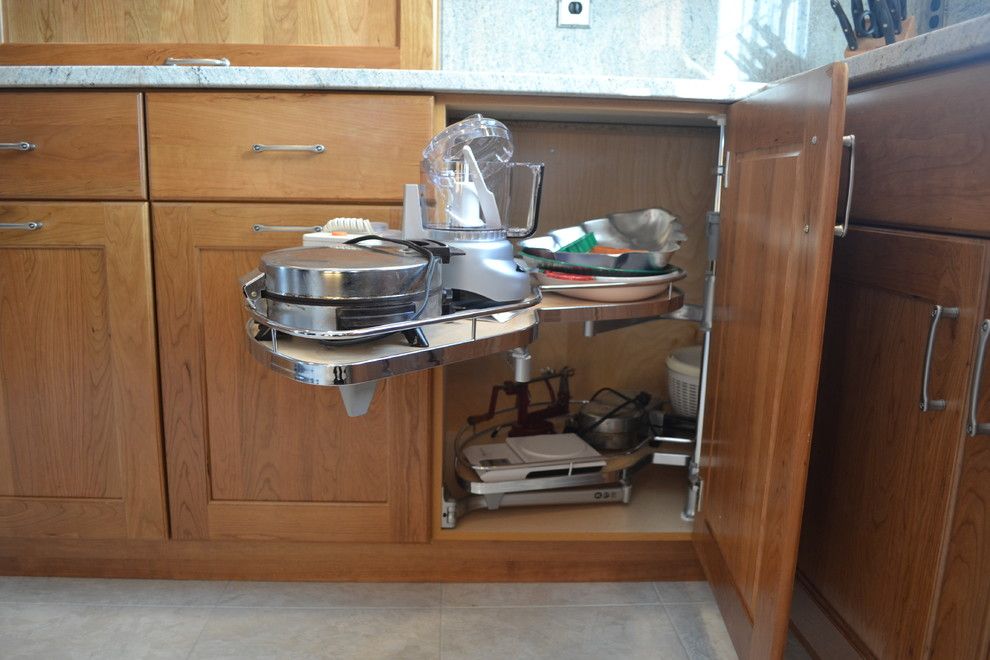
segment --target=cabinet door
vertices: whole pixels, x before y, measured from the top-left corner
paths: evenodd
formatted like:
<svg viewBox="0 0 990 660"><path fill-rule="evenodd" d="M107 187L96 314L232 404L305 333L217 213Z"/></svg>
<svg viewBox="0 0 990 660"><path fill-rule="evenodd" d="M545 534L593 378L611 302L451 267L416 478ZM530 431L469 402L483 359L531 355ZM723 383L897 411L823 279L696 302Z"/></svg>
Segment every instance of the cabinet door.
<svg viewBox="0 0 990 660"><path fill-rule="evenodd" d="M0 65L49 64L162 65L166 58L228 58L234 66L284 66L430 69L435 65L434 37L436 0L237 0L130 0L117 2L104 0L0 0L0 24L3 28Z"/></svg>
<svg viewBox="0 0 990 660"><path fill-rule="evenodd" d="M795 77L730 107L727 122L728 175L723 200L707 410L703 438L701 509L695 523L696 545L736 648L741 658L772 658L781 656L785 641L812 427L825 311L841 157L847 67L841 63Z"/></svg>
<svg viewBox="0 0 990 660"><path fill-rule="evenodd" d="M428 533L430 373L422 372L383 381L366 416L348 418L337 390L300 384L264 368L251 357L244 329L247 319L237 278L256 268L264 251L301 244L301 233L253 232L253 225L314 226L333 216L356 216L396 222L402 210L397 207L352 207L297 205L154 204L153 213L165 436L173 536L182 539L273 539L311 541L425 541Z"/></svg>
<svg viewBox="0 0 990 660"><path fill-rule="evenodd" d="M964 438L961 451L961 464L958 483L955 493L952 518L946 542L944 566L931 646L934 658L990 658L990 437L982 434ZM980 424L990 420L990 371L986 355L983 364L973 364L972 369L982 371L981 389L977 393L976 420ZM990 275L984 274L982 280L987 286L987 300L981 318L990 320ZM990 240L984 243L990 250Z"/></svg>
<svg viewBox="0 0 990 660"><path fill-rule="evenodd" d="M166 525L163 489L149 233L146 203L34 204L0 204L0 252L0 537L164 538ZM8 226L41 223L35 231Z"/></svg>
<svg viewBox="0 0 990 660"><path fill-rule="evenodd" d="M982 310L990 258L990 241L872 229L857 229L836 246L819 399L806 502L799 568L802 580L854 636L853 644L880 658L926 658L944 545L963 437L972 354ZM960 308L959 319L943 318L937 325L928 384L930 398L946 401L944 409L921 410L922 378L934 305Z"/></svg>

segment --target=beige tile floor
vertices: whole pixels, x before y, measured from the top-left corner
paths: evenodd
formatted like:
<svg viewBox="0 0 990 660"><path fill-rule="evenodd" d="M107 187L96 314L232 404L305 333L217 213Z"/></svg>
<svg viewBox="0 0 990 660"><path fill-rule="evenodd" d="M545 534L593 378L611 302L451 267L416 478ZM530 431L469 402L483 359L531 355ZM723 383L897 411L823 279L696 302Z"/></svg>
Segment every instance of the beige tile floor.
<svg viewBox="0 0 990 660"><path fill-rule="evenodd" d="M401 658L492 659L553 658L735 658L727 633L706 583L422 584L270 583L0 577L0 658L100 658L238 658Z"/></svg>

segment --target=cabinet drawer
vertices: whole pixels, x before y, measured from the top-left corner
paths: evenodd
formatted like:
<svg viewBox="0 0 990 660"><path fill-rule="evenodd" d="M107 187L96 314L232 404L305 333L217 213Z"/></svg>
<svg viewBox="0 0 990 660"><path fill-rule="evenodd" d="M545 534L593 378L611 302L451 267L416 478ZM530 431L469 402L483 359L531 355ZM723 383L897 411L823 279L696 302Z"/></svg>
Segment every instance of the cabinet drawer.
<svg viewBox="0 0 990 660"><path fill-rule="evenodd" d="M140 93L64 92L0 93L0 143L7 145L21 143L32 145L29 150L0 148L0 199L107 199L136 200L145 198L145 180L143 135L141 130L142 98Z"/></svg>
<svg viewBox="0 0 990 660"><path fill-rule="evenodd" d="M418 182L421 153L431 136L433 99L428 96L320 93L179 93L148 94L148 117L151 193L155 199L366 201L401 201L404 183ZM281 146L318 146L323 150L277 150ZM260 151L254 145L266 145L277 149Z"/></svg>
<svg viewBox="0 0 990 660"><path fill-rule="evenodd" d="M856 134L857 156L853 205L853 219L864 223L936 230L990 237L990 188L986 178L990 165L990 121L982 110L990 104L990 63L983 62L949 71L941 71L866 88L849 95L845 132Z"/></svg>

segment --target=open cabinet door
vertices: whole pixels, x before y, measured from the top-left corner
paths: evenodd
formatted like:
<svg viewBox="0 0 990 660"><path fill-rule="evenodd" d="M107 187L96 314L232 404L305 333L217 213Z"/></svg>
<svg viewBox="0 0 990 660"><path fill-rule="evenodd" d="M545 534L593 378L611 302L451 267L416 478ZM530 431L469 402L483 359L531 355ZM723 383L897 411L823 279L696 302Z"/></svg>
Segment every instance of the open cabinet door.
<svg viewBox="0 0 990 660"><path fill-rule="evenodd" d="M695 524L695 542L737 652L742 659L780 658L785 645L814 415L842 154L842 140L848 72L843 62L797 76L729 107L727 126L727 167L718 262L705 423L702 438L702 500Z"/></svg>

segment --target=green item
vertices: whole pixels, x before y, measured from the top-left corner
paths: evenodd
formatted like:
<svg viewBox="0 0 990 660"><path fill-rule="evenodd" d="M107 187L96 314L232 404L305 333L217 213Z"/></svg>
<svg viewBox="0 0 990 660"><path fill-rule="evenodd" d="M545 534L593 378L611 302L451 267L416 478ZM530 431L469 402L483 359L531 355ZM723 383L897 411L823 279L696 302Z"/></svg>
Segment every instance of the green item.
<svg viewBox="0 0 990 660"><path fill-rule="evenodd" d="M597 246L597 239L593 233L586 233L583 237L564 246L558 249L557 252L580 253L585 253L590 252L593 248Z"/></svg>
<svg viewBox="0 0 990 660"><path fill-rule="evenodd" d="M529 266L543 270L548 270L566 273L595 276L618 277L654 276L666 274L679 269L675 266L668 265L661 269L651 270L625 269L578 265L566 262L534 256L523 251L522 256Z"/></svg>

